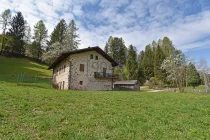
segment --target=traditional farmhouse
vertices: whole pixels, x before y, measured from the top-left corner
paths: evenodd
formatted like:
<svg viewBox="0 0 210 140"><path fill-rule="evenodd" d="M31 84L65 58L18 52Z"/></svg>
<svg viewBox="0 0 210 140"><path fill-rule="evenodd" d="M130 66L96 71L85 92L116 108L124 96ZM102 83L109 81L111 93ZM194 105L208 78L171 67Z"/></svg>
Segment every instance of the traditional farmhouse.
<svg viewBox="0 0 210 140"><path fill-rule="evenodd" d="M56 59L56 61L47 69L53 69L53 82L57 84L58 84L59 89L63 89L68 90L66 89L81 90L112 90L113 88L113 83L118 77L119 76L113 74L113 67L117 66L118 64L108 55L100 48L98 47L90 47L84 49L76 50L64 53Z"/></svg>
<svg viewBox="0 0 210 140"><path fill-rule="evenodd" d="M114 89L117 90L130 90L139 91L140 89L140 82L137 80L128 80L124 81L116 81L114 84Z"/></svg>

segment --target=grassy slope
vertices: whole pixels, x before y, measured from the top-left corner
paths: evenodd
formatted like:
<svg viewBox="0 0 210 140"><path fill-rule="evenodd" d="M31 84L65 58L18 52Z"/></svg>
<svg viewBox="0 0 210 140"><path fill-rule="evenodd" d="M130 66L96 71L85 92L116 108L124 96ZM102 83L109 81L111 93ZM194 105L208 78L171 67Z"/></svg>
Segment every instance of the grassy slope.
<svg viewBox="0 0 210 140"><path fill-rule="evenodd" d="M22 86L18 86L10 81L2 82L0 78L0 138L5 139L208 139L210 136L210 123L209 119L210 115L210 95L198 94L166 93L128 92L117 92L119 91L107 92L73 91L57 91L59 90ZM15 73L6 70L14 63L19 64L20 68L14 68L27 70L27 73L36 74L40 71L43 76L49 76L50 72L46 71L44 66L39 66L40 70L33 67L39 64L34 64L29 61L14 59L15 62L4 63L4 70L0 70L0 75L10 75ZM2 68L2 59L0 57L0 68ZM11 61L3 58L7 62Z"/></svg>
<svg viewBox="0 0 210 140"><path fill-rule="evenodd" d="M21 73L23 73L30 76L34 76L49 77L51 76L51 71L47 70L47 66L39 64L35 62L31 61L27 59L18 58L9 58L1 56L0 57L0 77L6 77L10 78L15 76Z"/></svg>

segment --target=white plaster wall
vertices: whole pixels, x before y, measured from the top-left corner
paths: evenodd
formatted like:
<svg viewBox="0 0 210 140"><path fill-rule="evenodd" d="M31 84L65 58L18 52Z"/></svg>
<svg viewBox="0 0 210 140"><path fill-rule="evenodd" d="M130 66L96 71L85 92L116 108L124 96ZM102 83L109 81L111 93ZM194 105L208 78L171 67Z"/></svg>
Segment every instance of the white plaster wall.
<svg viewBox="0 0 210 140"><path fill-rule="evenodd" d="M64 90L67 90L68 88L69 80L68 82L69 78L69 62L66 60L64 60L64 61L59 64L59 65L54 68L53 77L54 83L55 81L58 85L61 81L63 83L63 81L65 81L64 88ZM64 73L61 69L61 71L59 75L59 71L58 72L58 74L56 74L59 69L63 66L65 65L66 66L65 71ZM63 89L63 84L62 86Z"/></svg>

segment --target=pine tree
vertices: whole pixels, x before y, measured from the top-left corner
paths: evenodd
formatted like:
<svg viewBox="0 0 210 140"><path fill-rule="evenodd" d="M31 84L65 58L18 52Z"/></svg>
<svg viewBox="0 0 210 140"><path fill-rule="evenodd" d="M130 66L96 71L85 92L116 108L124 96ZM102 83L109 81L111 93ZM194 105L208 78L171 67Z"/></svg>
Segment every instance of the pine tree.
<svg viewBox="0 0 210 140"><path fill-rule="evenodd" d="M64 41L64 44L69 46L69 50L74 50L78 49L79 43L80 45L80 40L77 38L79 38L79 34L76 32L80 29L77 28L75 23L73 19L69 24L67 28L67 30Z"/></svg>
<svg viewBox="0 0 210 140"><path fill-rule="evenodd" d="M56 42L63 43L64 40L66 35L67 27L66 21L63 19L60 20L60 21L56 26L53 31L51 35L50 44L52 44Z"/></svg>
<svg viewBox="0 0 210 140"><path fill-rule="evenodd" d="M41 19L34 27L34 40L38 46L37 48L38 54L37 58L40 59L42 54L42 52L44 45L46 45L47 34L48 30L47 30L43 21Z"/></svg>
<svg viewBox="0 0 210 140"><path fill-rule="evenodd" d="M144 69L143 65L144 53L144 51L141 51L138 57L138 79L142 85L145 81Z"/></svg>
<svg viewBox="0 0 210 140"><path fill-rule="evenodd" d="M126 63L126 68L128 72L128 75L127 76L129 80L132 80L137 79L138 65L136 59L137 61L137 57L136 48L134 46L130 45L128 49L128 55Z"/></svg>
<svg viewBox="0 0 210 140"><path fill-rule="evenodd" d="M44 56L45 61L46 61L50 64L60 55L65 52L74 50L78 49L78 46L80 42L80 40L78 40L79 36L77 33L78 29L75 23L73 19L67 27L65 36L63 41L61 42L58 41L52 44L48 47L47 51Z"/></svg>
<svg viewBox="0 0 210 140"><path fill-rule="evenodd" d="M154 41L153 40L152 44L151 48L152 46L152 51L155 52L157 48L158 44Z"/></svg>
<svg viewBox="0 0 210 140"><path fill-rule="evenodd" d="M161 47L164 53L167 57L173 55L173 54L175 50L174 46L173 46L172 42L168 37L164 37L164 39L163 39Z"/></svg>
<svg viewBox="0 0 210 140"><path fill-rule="evenodd" d="M21 12L18 12L13 18L10 24L11 28L9 30L8 35L12 36L14 40L11 45L12 47L12 53L24 54L25 51L23 45L24 47L24 43L23 39L25 35L25 22L24 17L23 17Z"/></svg>
<svg viewBox="0 0 210 140"><path fill-rule="evenodd" d="M126 60L126 55L127 49L125 45L124 40L122 38L114 37L113 39L109 39L111 40L109 44L110 44L110 55L119 65L121 67L125 64Z"/></svg>
<svg viewBox="0 0 210 140"><path fill-rule="evenodd" d="M188 67L187 68L187 81L189 85L194 87L194 88L200 84L201 82L201 81L198 71L196 69L195 65L193 63L189 63Z"/></svg>
<svg viewBox="0 0 210 140"><path fill-rule="evenodd" d="M154 55L150 45L147 45L146 47L144 56L142 64L143 65L143 69L146 80L148 80L153 77L154 77Z"/></svg>
<svg viewBox="0 0 210 140"><path fill-rule="evenodd" d="M108 53L106 54L111 55L110 48L111 42L113 41L113 37L111 35L106 43L106 44L104 48L105 53Z"/></svg>
<svg viewBox="0 0 210 140"><path fill-rule="evenodd" d="M166 58L165 55L159 45L158 44L156 51L155 50L154 61L154 74L157 79L163 81L163 83L166 79L165 80L166 74L164 71L164 70L161 69L161 66L165 58Z"/></svg>

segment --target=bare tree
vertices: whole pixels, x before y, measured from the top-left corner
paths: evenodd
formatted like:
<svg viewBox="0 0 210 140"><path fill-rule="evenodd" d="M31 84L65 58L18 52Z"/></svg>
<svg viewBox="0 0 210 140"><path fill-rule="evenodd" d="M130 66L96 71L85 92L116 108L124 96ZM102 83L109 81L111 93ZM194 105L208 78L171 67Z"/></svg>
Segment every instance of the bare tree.
<svg viewBox="0 0 210 140"><path fill-rule="evenodd" d="M31 32L31 28L29 24L25 21L25 34L24 39L25 43L30 44L31 42L32 37Z"/></svg>
<svg viewBox="0 0 210 140"><path fill-rule="evenodd" d="M191 54L187 54L186 56L185 54L185 61L187 66L189 63L191 63L195 64L195 60L192 56ZM186 76L185 74L186 78L185 82L186 80L186 87L188 87L188 81L189 77L187 72L189 67L186 67Z"/></svg>
<svg viewBox="0 0 210 140"><path fill-rule="evenodd" d="M207 61L203 59L200 59L200 60L197 65L198 71L200 75L203 80L206 87L208 88L209 86L210 79L209 75L210 71L209 69L210 69L208 66Z"/></svg>

